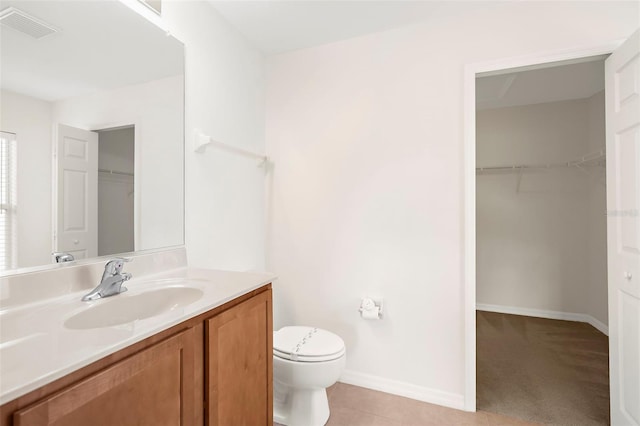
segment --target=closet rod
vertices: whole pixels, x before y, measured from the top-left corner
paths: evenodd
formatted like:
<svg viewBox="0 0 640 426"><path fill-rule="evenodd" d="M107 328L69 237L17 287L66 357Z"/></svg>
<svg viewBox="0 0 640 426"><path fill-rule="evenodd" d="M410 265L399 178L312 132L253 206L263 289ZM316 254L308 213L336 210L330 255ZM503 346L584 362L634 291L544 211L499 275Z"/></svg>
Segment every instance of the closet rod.
<svg viewBox="0 0 640 426"><path fill-rule="evenodd" d="M134 173L116 171L108 169L98 169L99 172L104 173L116 175L130 176L133 177L134 175Z"/></svg>
<svg viewBox="0 0 640 426"><path fill-rule="evenodd" d="M551 163L534 165L528 164L530 165L523 164L519 165L503 166L477 167L476 172L495 171L512 171L535 170L553 169L562 168L580 167L589 163L600 160L605 159L605 153L603 149L601 151L590 153L579 158L570 161L559 163Z"/></svg>

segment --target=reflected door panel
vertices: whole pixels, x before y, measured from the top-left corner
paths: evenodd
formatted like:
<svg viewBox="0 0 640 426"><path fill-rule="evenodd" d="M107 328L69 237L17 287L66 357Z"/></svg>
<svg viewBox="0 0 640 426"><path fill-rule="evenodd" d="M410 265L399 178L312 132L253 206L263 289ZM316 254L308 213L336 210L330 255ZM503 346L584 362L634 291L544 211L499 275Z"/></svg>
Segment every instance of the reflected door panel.
<svg viewBox="0 0 640 426"><path fill-rule="evenodd" d="M98 220L97 216L98 154L98 133L79 129L64 125L58 125L58 149L57 164L59 181L57 198L57 228L54 238L55 251L71 253L76 259L80 259L97 256L97 238Z"/></svg>

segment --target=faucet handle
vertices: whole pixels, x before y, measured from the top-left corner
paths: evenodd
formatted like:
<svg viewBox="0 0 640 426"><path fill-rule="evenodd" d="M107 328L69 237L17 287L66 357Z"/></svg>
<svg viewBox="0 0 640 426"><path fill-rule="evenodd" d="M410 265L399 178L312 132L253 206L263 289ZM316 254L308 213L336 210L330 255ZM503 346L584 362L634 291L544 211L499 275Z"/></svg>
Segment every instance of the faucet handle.
<svg viewBox="0 0 640 426"><path fill-rule="evenodd" d="M125 262L129 262L133 260L130 258L116 257L106 263L105 268L105 272L109 273L113 275L121 273Z"/></svg>

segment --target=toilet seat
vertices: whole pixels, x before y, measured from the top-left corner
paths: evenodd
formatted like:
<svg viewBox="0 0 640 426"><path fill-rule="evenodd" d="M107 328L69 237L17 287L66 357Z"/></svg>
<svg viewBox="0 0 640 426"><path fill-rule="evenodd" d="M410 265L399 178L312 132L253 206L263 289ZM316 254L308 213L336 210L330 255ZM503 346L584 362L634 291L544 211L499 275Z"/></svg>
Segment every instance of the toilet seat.
<svg viewBox="0 0 640 426"><path fill-rule="evenodd" d="M344 341L338 336L333 333L319 328L298 326L285 327L274 333L273 340L273 353L276 357L297 362L316 362L329 361L337 359L344 355L345 351Z"/></svg>

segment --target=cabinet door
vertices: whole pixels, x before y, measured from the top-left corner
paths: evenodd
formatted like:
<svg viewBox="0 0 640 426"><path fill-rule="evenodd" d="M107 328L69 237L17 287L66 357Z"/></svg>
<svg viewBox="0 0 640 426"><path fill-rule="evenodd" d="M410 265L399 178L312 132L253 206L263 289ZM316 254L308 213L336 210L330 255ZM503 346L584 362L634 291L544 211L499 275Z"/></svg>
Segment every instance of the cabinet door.
<svg viewBox="0 0 640 426"><path fill-rule="evenodd" d="M147 425L151 426L168 425L179 425L190 426L194 424L195 403L194 364L194 329L188 329L115 364L14 414L14 425L19 426L23 425L36 426L46 425L65 426L106 426Z"/></svg>
<svg viewBox="0 0 640 426"><path fill-rule="evenodd" d="M206 361L208 368L206 403L208 424L212 426L257 426L273 424L272 379L272 335L272 311L271 290L267 290L238 305L231 308L208 320L206 334L208 338L206 343L207 353Z"/></svg>

